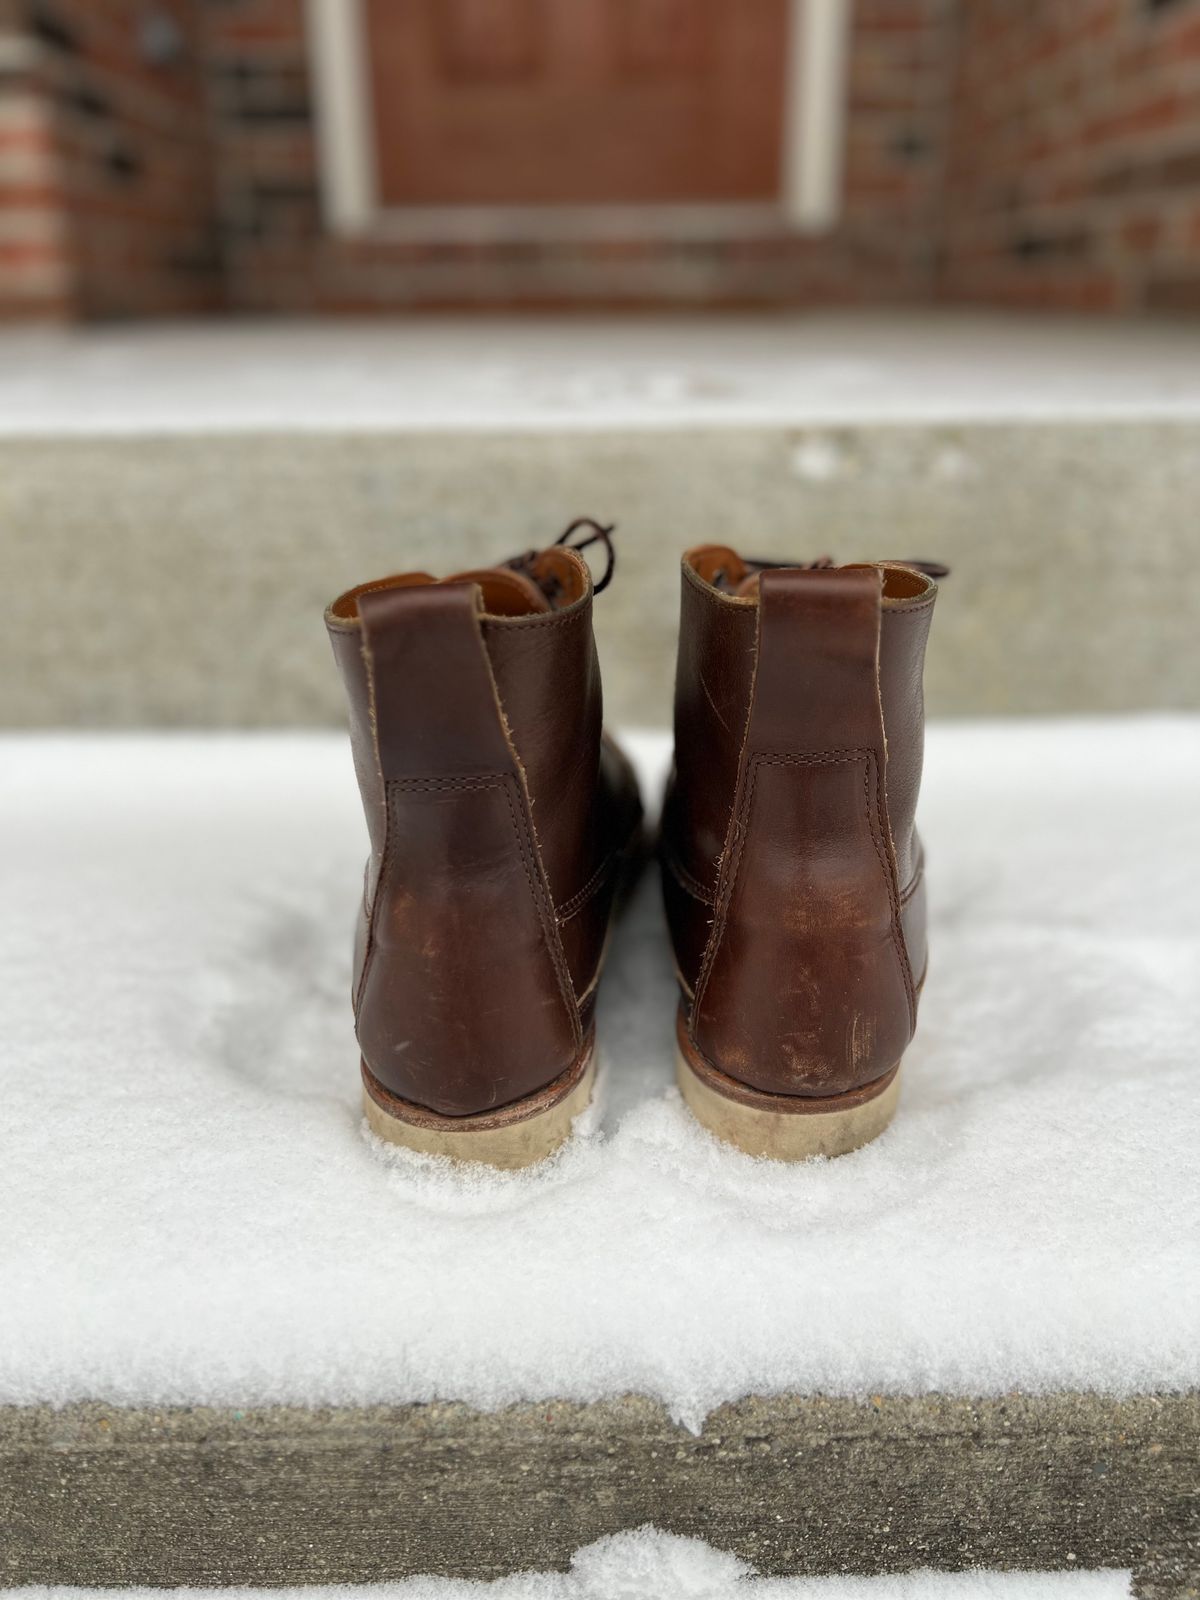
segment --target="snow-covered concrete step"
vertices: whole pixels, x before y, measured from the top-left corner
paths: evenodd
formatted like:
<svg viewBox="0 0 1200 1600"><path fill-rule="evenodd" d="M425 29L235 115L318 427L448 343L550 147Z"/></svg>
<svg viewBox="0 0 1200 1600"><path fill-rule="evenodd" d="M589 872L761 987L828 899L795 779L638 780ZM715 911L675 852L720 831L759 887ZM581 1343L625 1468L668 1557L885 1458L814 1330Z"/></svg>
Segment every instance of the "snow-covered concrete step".
<svg viewBox="0 0 1200 1600"><path fill-rule="evenodd" d="M1195 1396L1116 1399L1077 1395L985 1400L776 1398L721 1407L696 1437L646 1399L521 1405L491 1414L448 1403L405 1408L112 1410L97 1405L0 1414L0 1510L8 1511L0 1583L179 1586L369 1583L436 1575L362 1600L691 1600L1114 1600L1131 1592L1145 1600L1191 1596L1200 1565L1193 1512L1200 1406ZM485 1580L568 1568L570 1576L502 1580L482 1592L445 1578ZM630 1538L629 1530L650 1527L676 1536ZM60 1600L24 1590L12 1600Z"/></svg>
<svg viewBox="0 0 1200 1600"><path fill-rule="evenodd" d="M655 882L648 880L615 937L602 1002L603 1093L558 1159L526 1174L464 1174L364 1138L348 1009L349 937L366 838L342 736L11 736L0 743L5 915L0 921L0 1406L0 1550L15 1551L12 1581L199 1582L296 1579L430 1571L489 1572L559 1561L590 1538L644 1521L703 1535L772 1571L929 1565L1112 1565L1188 1573L1200 1385L1196 1041L1200 1036L1200 940L1194 912L1200 718L932 726L922 815L931 871L932 965L898 1119L877 1143L841 1161L785 1169L718 1146L690 1121L672 1084L673 985ZM667 739L633 740L648 794L662 782Z"/></svg>
<svg viewBox="0 0 1200 1600"><path fill-rule="evenodd" d="M405 320L299 322L234 320L61 331L6 331L0 373L0 435L7 437L131 437L430 432L465 429L484 433L680 427L1101 420L1200 419L1200 330L1190 323L1107 323L1075 318L974 314L825 312L698 317L421 317Z"/></svg>
<svg viewBox="0 0 1200 1600"><path fill-rule="evenodd" d="M603 1537L571 1553L568 1570L530 1570L484 1582L474 1579L425 1575L396 1582L357 1584L351 1589L326 1583L273 1589L274 1600L482 1600L1128 1600L1131 1573L1116 1569L1051 1572L975 1570L966 1572L921 1570L877 1577L845 1576L774 1578L759 1575L748 1563L699 1539L667 1533L650 1525ZM157 1600L261 1600L261 1591L248 1586L170 1590L120 1587L119 1592L56 1586L0 1591L5 1600Z"/></svg>
<svg viewBox="0 0 1200 1600"><path fill-rule="evenodd" d="M0 578L23 601L6 620L0 723L306 725L339 718L338 690L318 621L324 601L353 581L405 567L476 565L548 540L576 514L619 521L620 572L597 611L608 702L618 719L668 721L678 600L677 554L685 544L716 538L765 555L936 556L954 566L953 589L935 627L928 680L935 713L1200 706L1200 579L1195 508L1200 502L1200 329L1195 324L1107 326L1048 318L828 315L714 319L420 319L409 323L233 325L0 335Z"/></svg>
<svg viewBox="0 0 1200 1600"><path fill-rule="evenodd" d="M1023 1571L917 1572L879 1577L768 1578L757 1575L746 1563L701 1541L645 1527L604 1537L572 1553L568 1571L528 1571L484 1583L471 1579L424 1576L388 1583L365 1583L353 1587L353 1600L649 1600L858 1600L1125 1600L1131 1593L1128 1572L1113 1570L1042 1573ZM259 1600L260 1592L250 1586L202 1589L120 1589L120 1600ZM117 1596L76 1587L58 1586L21 1591L22 1600L117 1600ZM348 1600L346 1587L318 1584L273 1590L274 1600ZM0 1590L7 1600L19 1592Z"/></svg>

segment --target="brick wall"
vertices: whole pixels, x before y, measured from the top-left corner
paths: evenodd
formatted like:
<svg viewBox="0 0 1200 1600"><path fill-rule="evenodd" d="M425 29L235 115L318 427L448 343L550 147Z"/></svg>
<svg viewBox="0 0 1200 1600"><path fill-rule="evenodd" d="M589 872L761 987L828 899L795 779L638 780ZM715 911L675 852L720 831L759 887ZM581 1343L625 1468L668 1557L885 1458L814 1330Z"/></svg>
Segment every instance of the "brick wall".
<svg viewBox="0 0 1200 1600"><path fill-rule="evenodd" d="M1200 4L1190 0L971 0L962 6L942 208L944 261L938 288L949 299L1088 310L1200 309Z"/></svg>
<svg viewBox="0 0 1200 1600"><path fill-rule="evenodd" d="M530 242L477 246L327 239L321 235L302 4L297 0L224 0L210 9L208 47L213 89L218 182L231 304L249 309L373 309L409 304L601 303L919 300L928 295L936 263L932 237L939 185L951 32L949 0L859 0L853 37L844 214L835 233L817 238L760 237L666 242L632 238L599 244Z"/></svg>
<svg viewBox="0 0 1200 1600"><path fill-rule="evenodd" d="M844 201L836 229L817 238L788 238L767 226L758 237L434 245L378 237L331 239L321 225L303 0L0 0L0 313L102 316L228 308L267 311L368 310L423 305L920 302L936 299L1105 311L1200 307L1200 0L856 0L850 56Z"/></svg>
<svg viewBox="0 0 1200 1600"><path fill-rule="evenodd" d="M297 310L338 303L332 280L343 251L321 231L312 99L302 0L226 0L209 8L207 42L217 199L225 253L227 291L232 304L243 308Z"/></svg>
<svg viewBox="0 0 1200 1600"><path fill-rule="evenodd" d="M0 91L0 142L7 117L20 135L8 153L9 169L24 189L5 189L0 204L0 240L8 233L26 265L24 279L10 269L0 270L0 306L15 310L101 317L205 310L219 304L222 297L202 35L197 8L187 0L38 0L9 7L9 28L0 27L0 52L5 42L22 60L21 80Z"/></svg>
<svg viewBox="0 0 1200 1600"><path fill-rule="evenodd" d="M0 316L61 317L69 313L72 297L72 261L64 191L53 122L38 73L38 53L23 32L18 31L12 9L0 4Z"/></svg>

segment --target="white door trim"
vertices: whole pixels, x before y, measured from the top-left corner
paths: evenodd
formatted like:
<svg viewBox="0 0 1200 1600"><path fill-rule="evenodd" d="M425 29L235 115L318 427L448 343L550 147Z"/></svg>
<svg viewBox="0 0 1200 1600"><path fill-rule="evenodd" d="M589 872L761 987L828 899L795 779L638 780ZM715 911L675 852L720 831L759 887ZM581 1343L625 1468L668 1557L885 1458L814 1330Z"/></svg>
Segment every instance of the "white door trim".
<svg viewBox="0 0 1200 1600"><path fill-rule="evenodd" d="M367 233L424 242L484 242L492 239L613 237L633 230L637 237L681 238L826 231L836 223L841 204L848 43L852 0L790 0L781 190L776 204L673 204L657 206L487 206L383 207L379 204L363 0L306 0L308 50L315 97L315 129L323 217L329 232L343 236Z"/></svg>
<svg viewBox="0 0 1200 1600"><path fill-rule="evenodd" d="M306 0L308 54L313 83L318 172L323 214L328 230L335 234L355 234L368 230L377 218L378 193L373 132L370 111L370 84L366 55L366 31L361 0Z"/></svg>
<svg viewBox="0 0 1200 1600"><path fill-rule="evenodd" d="M798 230L815 232L830 229L837 220L841 204L851 0L790 0L788 65L785 98L781 204L787 220Z"/></svg>

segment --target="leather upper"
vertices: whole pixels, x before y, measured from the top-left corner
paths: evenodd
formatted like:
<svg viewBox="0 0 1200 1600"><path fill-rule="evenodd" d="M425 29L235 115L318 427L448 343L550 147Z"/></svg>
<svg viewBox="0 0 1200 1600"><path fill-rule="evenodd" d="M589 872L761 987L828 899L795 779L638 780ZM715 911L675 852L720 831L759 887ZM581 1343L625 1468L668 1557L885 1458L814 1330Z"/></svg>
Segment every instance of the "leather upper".
<svg viewBox="0 0 1200 1600"><path fill-rule="evenodd" d="M722 547L708 545L685 555L675 714L676 763L663 821L664 892L692 1048L719 1073L766 1093L822 1097L860 1088L891 1071L911 1037L925 961L923 862L914 823L923 747L922 669L936 585L902 563L826 568L760 568Z"/></svg>
<svg viewBox="0 0 1200 1600"><path fill-rule="evenodd" d="M386 1091L442 1115L470 1115L494 1109L543 1088L574 1065L590 1035L595 988L619 872L641 817L629 764L602 735L601 691L591 624L592 588L587 566L574 552L558 547L536 558L554 586L500 567L436 582L424 574L405 574L347 592L326 611L327 624L349 702L352 747L371 841L355 950L354 995L356 1028L365 1064ZM546 590L562 598L555 610Z"/></svg>

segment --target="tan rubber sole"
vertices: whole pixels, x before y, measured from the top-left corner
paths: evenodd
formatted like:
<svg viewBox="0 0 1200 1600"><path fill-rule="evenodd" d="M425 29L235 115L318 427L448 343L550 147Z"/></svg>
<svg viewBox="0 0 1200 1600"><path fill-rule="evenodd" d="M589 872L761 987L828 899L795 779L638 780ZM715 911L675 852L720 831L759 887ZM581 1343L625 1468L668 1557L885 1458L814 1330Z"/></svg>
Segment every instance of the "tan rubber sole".
<svg viewBox="0 0 1200 1600"><path fill-rule="evenodd" d="M740 1087L737 1099L722 1092L698 1073L680 1047L677 1053L677 1077L682 1096L695 1118L719 1139L753 1156L794 1163L820 1157L837 1157L861 1148L882 1133L894 1115L899 1097L899 1065L880 1082L880 1087L865 1098L861 1092L822 1100L768 1095Z"/></svg>
<svg viewBox="0 0 1200 1600"><path fill-rule="evenodd" d="M595 1049L590 1047L586 1057L564 1077L533 1096L497 1112L462 1118L445 1117L390 1096L363 1067L363 1107L370 1130L382 1140L421 1153L511 1171L531 1166L552 1154L568 1139L574 1122L590 1102L596 1074Z"/></svg>

